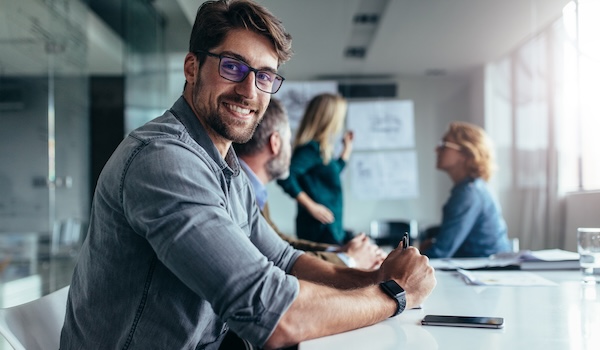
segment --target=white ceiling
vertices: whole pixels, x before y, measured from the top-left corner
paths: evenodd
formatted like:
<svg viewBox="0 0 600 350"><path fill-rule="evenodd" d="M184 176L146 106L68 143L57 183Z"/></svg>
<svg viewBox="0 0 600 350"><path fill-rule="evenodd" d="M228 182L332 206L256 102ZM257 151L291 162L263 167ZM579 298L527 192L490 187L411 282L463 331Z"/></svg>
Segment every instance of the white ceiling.
<svg viewBox="0 0 600 350"><path fill-rule="evenodd" d="M563 8L570 0L390 0L365 60L344 58L345 47L352 37L352 19L364 0L257 0L280 18L293 37L294 57L279 69L288 80L307 80L335 76L345 78L380 76L387 77L423 75L430 70L441 70L452 76L461 75L487 62L500 58L559 17ZM32 74L45 71L49 62L44 44L51 33L54 17L36 0L0 0L4 7L0 19L0 74ZM119 74L122 70L122 44L119 38L89 11L86 15L72 16L74 25L88 35L88 71L93 74ZM166 47L172 53L185 53L195 13L202 0L153 0L153 5L166 17ZM67 62L63 69L67 71L80 65ZM77 14L85 11L73 11L73 7L65 6ZM77 48L77 43L66 46ZM46 31L38 29L44 27L51 28Z"/></svg>
<svg viewBox="0 0 600 350"><path fill-rule="evenodd" d="M427 70L443 70L449 75L460 75L487 62L500 58L559 17L568 0L390 0L368 54L364 60L348 59L343 56L351 32L352 20L361 0L257 0L280 18L293 37L294 58L280 68L287 79L304 80L327 76L383 75L388 76L424 75ZM192 23L200 0L177 0L188 20Z"/></svg>

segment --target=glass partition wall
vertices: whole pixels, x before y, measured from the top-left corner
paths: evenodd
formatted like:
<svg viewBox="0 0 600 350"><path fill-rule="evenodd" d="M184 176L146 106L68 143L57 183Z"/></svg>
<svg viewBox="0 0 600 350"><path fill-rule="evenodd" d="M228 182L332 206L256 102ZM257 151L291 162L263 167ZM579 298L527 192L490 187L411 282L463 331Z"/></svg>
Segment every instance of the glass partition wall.
<svg viewBox="0 0 600 350"><path fill-rule="evenodd" d="M78 3L66 1L0 0L1 13L0 56L0 226L0 259L2 272L0 305L4 307L34 298L48 291L58 288L56 279L46 277L52 258L63 256L70 257L79 240L83 225L89 216L88 171L89 167L86 163L88 148L87 44L85 26L85 7ZM11 289L14 285L27 283L26 292Z"/></svg>
<svg viewBox="0 0 600 350"><path fill-rule="evenodd" d="M131 1L126 3L124 11L125 15L125 33L127 53L125 57L125 134L148 121L162 115L166 109L170 108L174 100L169 99L167 80L167 65L165 51L164 25L160 16L146 1ZM184 32L182 36L189 36L189 32Z"/></svg>
<svg viewBox="0 0 600 350"><path fill-rule="evenodd" d="M86 233L95 178L91 174L91 148L90 135L94 132L90 117L90 81L97 75L91 62L98 61L97 57L90 57L90 52L96 52L99 32L89 26L100 16L91 11L93 0L0 0L0 121L0 307L7 307L31 300L69 284L78 249ZM115 1L98 1L99 7L111 3L115 6L107 15L120 17L121 31L109 29L123 44L120 48L106 46L105 50L121 50L110 54L123 56L117 75L125 79L125 114L167 107L162 104L165 74L161 20L146 1Z"/></svg>

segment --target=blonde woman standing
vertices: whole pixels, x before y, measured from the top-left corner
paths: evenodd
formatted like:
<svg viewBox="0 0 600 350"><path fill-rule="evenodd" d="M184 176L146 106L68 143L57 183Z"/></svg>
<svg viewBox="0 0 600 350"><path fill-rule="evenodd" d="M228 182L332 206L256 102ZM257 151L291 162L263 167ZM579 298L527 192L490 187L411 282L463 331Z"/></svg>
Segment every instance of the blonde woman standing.
<svg viewBox="0 0 600 350"><path fill-rule="evenodd" d="M484 257L501 252L510 251L510 246L508 241L506 224L502 216L500 205L489 190L487 183L495 167L491 141L484 131L479 127L465 122L452 122L440 143L436 148L437 156L437 168L447 173L454 184L449 198L443 208L442 222L436 236L423 242L420 248L423 253L431 258L466 257Z"/></svg>
<svg viewBox="0 0 600 350"><path fill-rule="evenodd" d="M309 102L297 132L294 142L294 149L290 167L290 176L286 179L277 181L283 190L297 200L296 234L299 238L331 244L343 244L351 238L346 236L343 226L343 199L341 179L340 175L351 155L353 135L350 131L345 133L343 139L343 149L339 158L333 160L333 138L342 130L347 110L347 101L339 95L326 93L316 96Z"/></svg>

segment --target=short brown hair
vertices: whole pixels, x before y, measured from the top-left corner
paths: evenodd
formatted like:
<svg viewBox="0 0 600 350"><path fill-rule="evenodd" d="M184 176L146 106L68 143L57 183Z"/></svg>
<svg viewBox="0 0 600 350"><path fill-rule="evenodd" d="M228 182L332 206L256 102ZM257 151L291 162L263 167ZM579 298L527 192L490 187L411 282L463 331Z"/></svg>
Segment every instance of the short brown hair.
<svg viewBox="0 0 600 350"><path fill-rule="evenodd" d="M229 31L242 28L253 31L268 38L273 43L280 64L290 59L292 55L291 42L291 35L285 31L282 22L267 9L251 0L219 0L204 2L198 9L189 42L189 52L208 51L222 43Z"/></svg>
<svg viewBox="0 0 600 350"><path fill-rule="evenodd" d="M492 174L496 169L495 159L493 145L491 140L482 128L470 123L462 122L452 122L449 126L446 136L450 137L451 139L462 147L462 151L468 155L467 164L468 175L474 178L480 177L488 181Z"/></svg>

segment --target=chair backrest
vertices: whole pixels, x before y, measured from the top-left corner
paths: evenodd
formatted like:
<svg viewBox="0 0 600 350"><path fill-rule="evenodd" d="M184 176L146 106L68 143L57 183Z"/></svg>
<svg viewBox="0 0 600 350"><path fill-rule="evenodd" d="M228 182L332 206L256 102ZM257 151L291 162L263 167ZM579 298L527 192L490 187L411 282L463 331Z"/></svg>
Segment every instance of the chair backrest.
<svg viewBox="0 0 600 350"><path fill-rule="evenodd" d="M415 220L405 221L383 220L376 220L371 222L371 224L369 236L380 246L391 246L395 248L399 243L405 232L408 232L411 238L416 238L415 233L417 229Z"/></svg>
<svg viewBox="0 0 600 350"><path fill-rule="evenodd" d="M0 309L0 333L15 350L25 350L58 349L60 341L60 333L64 322L69 286L63 288L31 302L8 308Z"/></svg>

